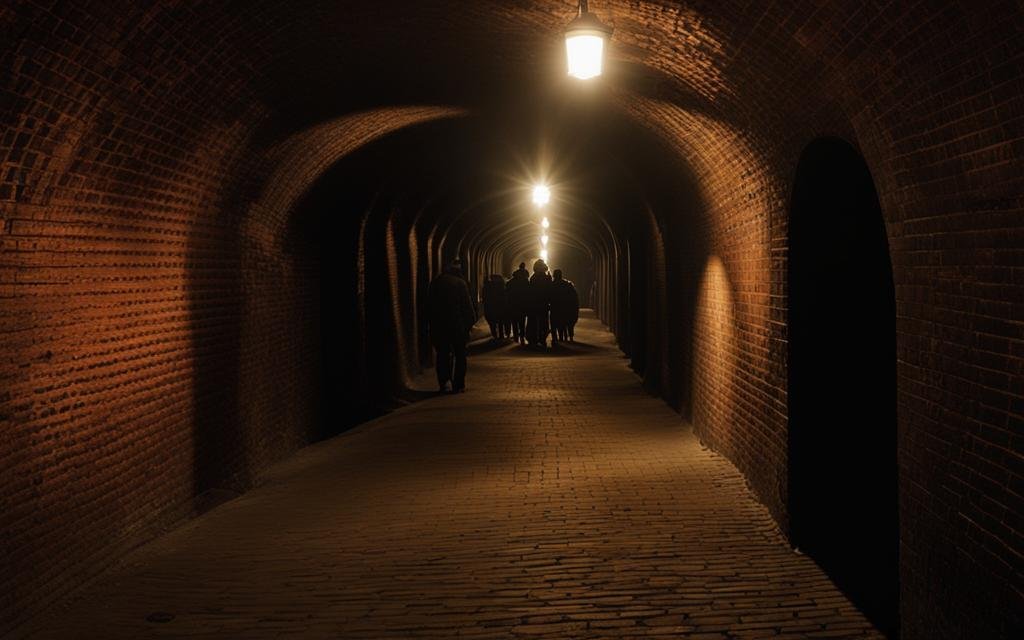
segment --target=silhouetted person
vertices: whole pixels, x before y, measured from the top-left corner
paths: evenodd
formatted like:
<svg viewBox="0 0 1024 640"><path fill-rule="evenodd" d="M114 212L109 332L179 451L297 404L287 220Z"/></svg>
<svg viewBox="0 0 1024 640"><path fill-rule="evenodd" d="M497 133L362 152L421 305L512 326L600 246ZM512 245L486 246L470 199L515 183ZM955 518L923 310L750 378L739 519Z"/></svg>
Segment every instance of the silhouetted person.
<svg viewBox="0 0 1024 640"><path fill-rule="evenodd" d="M578 319L579 309L579 303L578 294L573 283L563 278L563 272L556 268L551 286L551 323L553 340L566 341L572 339L573 333L572 328Z"/></svg>
<svg viewBox="0 0 1024 640"><path fill-rule="evenodd" d="M549 330L548 317L550 306L551 285L552 281L551 275L547 273L548 267L542 259L538 259L533 266L534 273L530 280L529 312L527 331L529 342L533 345L546 347L546 343Z"/></svg>
<svg viewBox="0 0 1024 640"><path fill-rule="evenodd" d="M507 304L504 278L500 275L495 274L490 276L484 285L482 293L485 317L489 325L492 338L496 340L505 337L503 326L507 316Z"/></svg>
<svg viewBox="0 0 1024 640"><path fill-rule="evenodd" d="M501 336L506 339L512 337L513 333L513 315L508 293L506 280L502 277L498 276L501 284L505 303L502 318L500 325Z"/></svg>
<svg viewBox="0 0 1024 640"><path fill-rule="evenodd" d="M453 262L430 283L428 293L428 319L431 340L436 350L436 372L440 391L446 391L450 380L453 393L465 390L466 360L466 346L470 329L476 323L476 316L467 283L464 279L458 262Z"/></svg>
<svg viewBox="0 0 1024 640"><path fill-rule="evenodd" d="M574 343L574 330L579 318L580 304L578 291L572 281L567 281L571 287L572 293L571 305L569 308L569 312L568 321L566 327L569 341Z"/></svg>
<svg viewBox="0 0 1024 640"><path fill-rule="evenodd" d="M525 263L520 263L519 268L513 274L506 286L508 308L511 319L512 330L514 339L521 344L526 343L526 317L529 312L530 289L528 272L525 268Z"/></svg>

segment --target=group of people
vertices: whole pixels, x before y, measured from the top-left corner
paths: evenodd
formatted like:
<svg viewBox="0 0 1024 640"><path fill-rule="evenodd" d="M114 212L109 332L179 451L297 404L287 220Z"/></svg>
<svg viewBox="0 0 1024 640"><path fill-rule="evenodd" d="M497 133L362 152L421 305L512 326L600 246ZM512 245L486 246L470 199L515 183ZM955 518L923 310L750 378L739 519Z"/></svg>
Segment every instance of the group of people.
<svg viewBox="0 0 1024 640"><path fill-rule="evenodd" d="M548 264L539 259L534 263L532 277L527 270L525 263L520 263L519 267L507 281L499 274L489 276L482 289L482 298L485 316L493 339L511 338L521 344L546 347L549 333L553 344L558 341L572 341L574 337L574 328L579 316L579 298L574 284L564 278L561 269L554 270L553 275L548 273Z"/></svg>
<svg viewBox="0 0 1024 640"><path fill-rule="evenodd" d="M579 299L574 283L564 279L561 270L555 270L552 277L544 260L537 260L533 266L534 274L530 276L522 262L507 282L501 275L491 275L484 284L482 293L484 312L494 340L512 338L519 343L545 347L550 333L553 344L558 341L573 341L574 328L579 316ZM450 263L430 284L428 294L428 319L430 335L436 354L436 372L440 391L454 393L465 391L468 337L477 317L460 261Z"/></svg>

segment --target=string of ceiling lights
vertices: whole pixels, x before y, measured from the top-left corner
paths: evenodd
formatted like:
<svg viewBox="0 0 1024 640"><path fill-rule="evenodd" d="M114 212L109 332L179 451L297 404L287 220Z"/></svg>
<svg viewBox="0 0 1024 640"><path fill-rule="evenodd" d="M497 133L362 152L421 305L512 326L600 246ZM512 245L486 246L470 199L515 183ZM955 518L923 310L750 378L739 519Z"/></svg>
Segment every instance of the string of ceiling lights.
<svg viewBox="0 0 1024 640"><path fill-rule="evenodd" d="M549 239L548 231L550 224L548 217L543 216L540 224L541 228L540 245L540 258L547 263L549 255L547 246ZM551 193L549 187L543 184L534 185L533 194L533 203L541 210L550 200Z"/></svg>
<svg viewBox="0 0 1024 640"><path fill-rule="evenodd" d="M580 0L578 6L578 14L567 26L565 33L568 75L581 80L586 80L602 75L605 46L605 41L611 37L612 28L602 23L594 14L590 13L587 0ZM542 215L540 223L540 257L545 263L549 260L550 221L548 217ZM536 184L533 189L533 202L543 215L543 207L549 203L551 198L551 190L546 184Z"/></svg>

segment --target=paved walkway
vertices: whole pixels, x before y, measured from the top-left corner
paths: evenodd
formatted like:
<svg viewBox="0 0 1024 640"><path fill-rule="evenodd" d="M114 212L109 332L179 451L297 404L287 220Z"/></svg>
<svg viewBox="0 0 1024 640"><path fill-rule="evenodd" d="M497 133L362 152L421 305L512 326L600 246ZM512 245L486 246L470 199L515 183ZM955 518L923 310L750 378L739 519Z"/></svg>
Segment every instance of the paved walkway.
<svg viewBox="0 0 1024 640"><path fill-rule="evenodd" d="M575 345L545 355L510 345L471 357L467 394L428 399L305 450L274 469L265 485L217 508L142 550L31 637L76 638L236 637L241 638L595 638L600 637L721 638L858 638L879 637L810 560L791 551L731 464L703 448L665 403L644 393L607 334L593 318L585 318Z"/></svg>

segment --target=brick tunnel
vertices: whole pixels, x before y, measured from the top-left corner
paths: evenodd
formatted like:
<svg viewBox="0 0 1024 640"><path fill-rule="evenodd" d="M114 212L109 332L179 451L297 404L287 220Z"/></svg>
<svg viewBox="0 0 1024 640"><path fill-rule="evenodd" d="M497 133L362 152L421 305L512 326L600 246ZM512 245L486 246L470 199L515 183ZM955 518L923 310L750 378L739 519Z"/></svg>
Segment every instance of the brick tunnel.
<svg viewBox="0 0 1024 640"><path fill-rule="evenodd" d="M309 0L228 2L10 0L0 5L0 527L0 634L12 637L595 637L995 639L1024 634L1024 191L1024 6L1014 1L882 2L595 0L588 8L612 28L603 75L583 82L566 75L563 31L579 10L570 0L367 2ZM538 257L539 215L529 196L535 183L549 184L550 262L575 282L584 308L576 342L540 351L472 335L466 394L437 395L425 307L429 282L458 257L475 301L486 278Z"/></svg>

